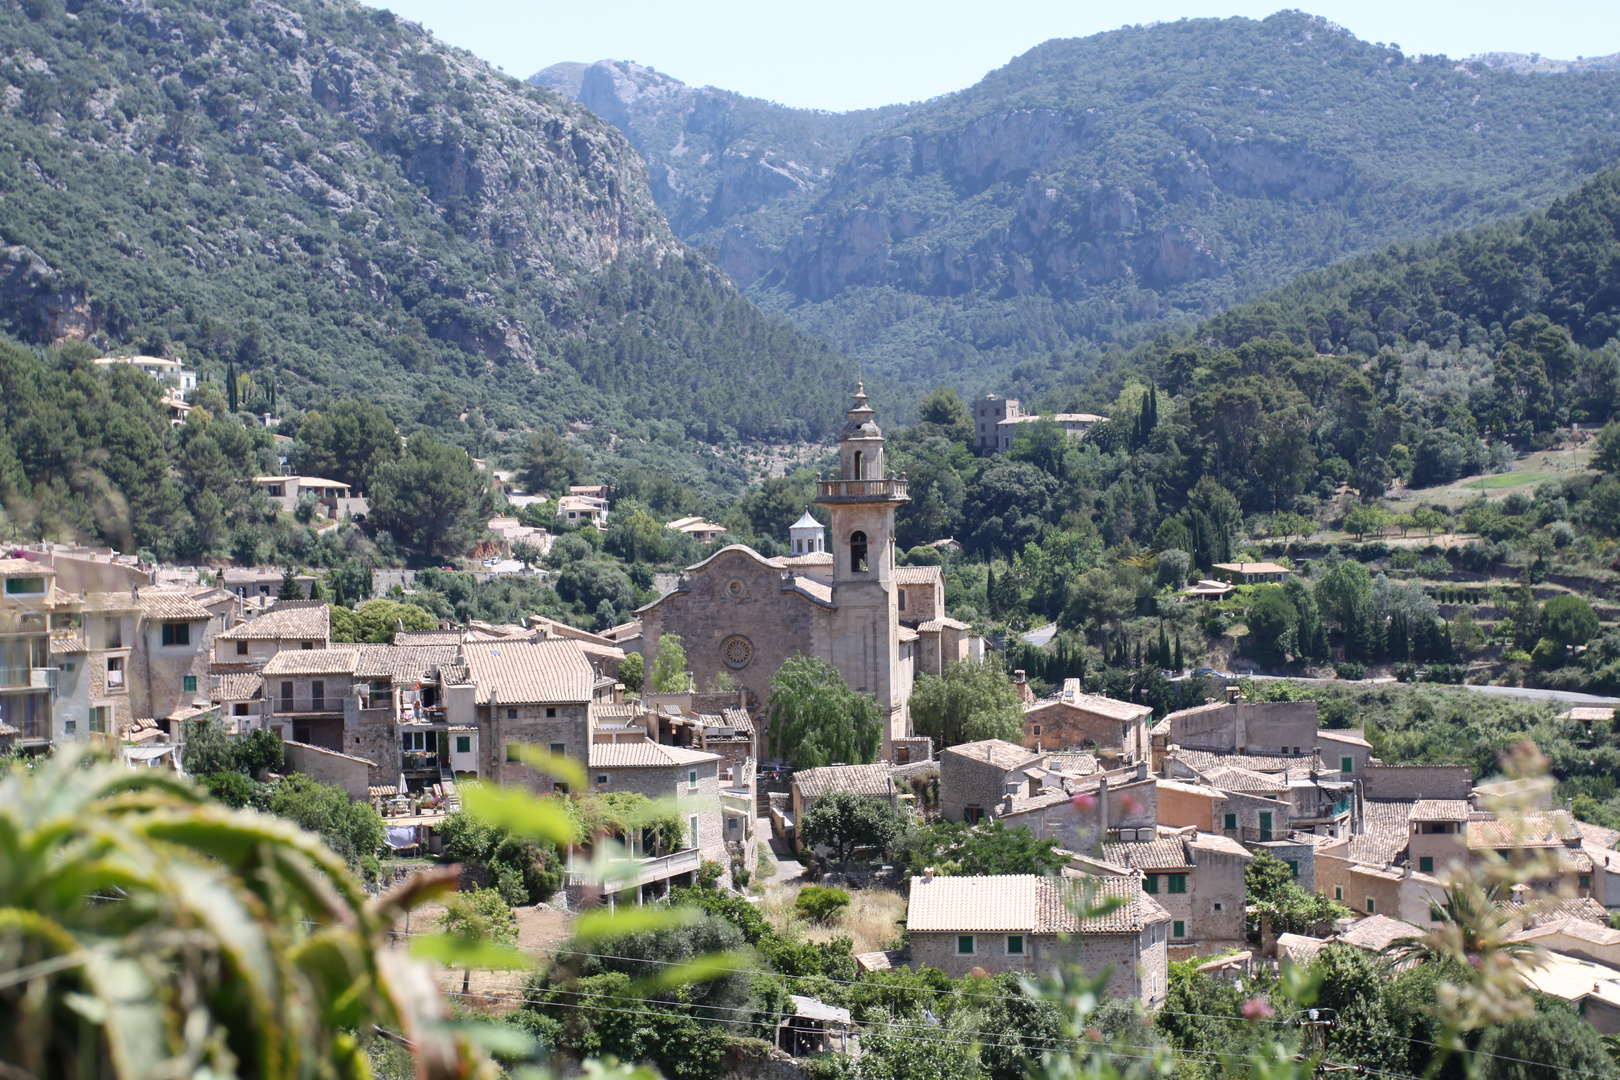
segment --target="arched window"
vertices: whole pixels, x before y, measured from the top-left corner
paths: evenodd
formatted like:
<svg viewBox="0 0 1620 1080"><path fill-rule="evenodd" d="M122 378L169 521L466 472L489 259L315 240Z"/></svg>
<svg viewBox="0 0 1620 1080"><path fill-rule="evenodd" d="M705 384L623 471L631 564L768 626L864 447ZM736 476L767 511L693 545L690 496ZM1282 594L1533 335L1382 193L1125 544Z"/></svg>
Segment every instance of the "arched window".
<svg viewBox="0 0 1620 1080"><path fill-rule="evenodd" d="M854 455L854 479L865 479L865 465L864 452L860 451L856 451Z"/></svg>
<svg viewBox="0 0 1620 1080"><path fill-rule="evenodd" d="M851 566L852 572L866 572L868 568L868 562L867 553L868 547L866 534L861 531L855 531L850 538Z"/></svg>

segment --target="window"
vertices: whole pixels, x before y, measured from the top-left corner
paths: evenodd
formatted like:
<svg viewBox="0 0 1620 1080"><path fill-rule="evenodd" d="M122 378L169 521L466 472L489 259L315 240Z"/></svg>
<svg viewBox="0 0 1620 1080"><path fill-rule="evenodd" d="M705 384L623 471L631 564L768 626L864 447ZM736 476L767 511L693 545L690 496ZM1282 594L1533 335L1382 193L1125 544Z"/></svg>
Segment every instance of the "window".
<svg viewBox="0 0 1620 1080"><path fill-rule="evenodd" d="M64 720L64 734L70 736L76 734L76 721L72 720Z"/></svg>
<svg viewBox="0 0 1620 1080"><path fill-rule="evenodd" d="M458 735L455 739L455 752L459 754L465 754L470 753L470 736L462 735Z"/></svg>
<svg viewBox="0 0 1620 1080"><path fill-rule="evenodd" d="M982 807L975 805L969 805L964 808L964 821L970 824L976 824L984 818Z"/></svg>
<svg viewBox="0 0 1620 1080"><path fill-rule="evenodd" d="M957 954L962 955L973 955L975 952L975 939L973 935L959 935L957 942Z"/></svg>
<svg viewBox="0 0 1620 1080"><path fill-rule="evenodd" d="M866 479L866 470L865 457L863 452L857 451L854 456L854 479Z"/></svg>
<svg viewBox="0 0 1620 1080"><path fill-rule="evenodd" d="M189 624L184 622L164 622L161 627L161 645L166 646L189 646Z"/></svg>
<svg viewBox="0 0 1620 1080"><path fill-rule="evenodd" d="M1185 922L1181 920L1176 920L1172 922L1172 937L1178 939L1186 937L1185 926Z"/></svg>
<svg viewBox="0 0 1620 1080"><path fill-rule="evenodd" d="M851 572L859 573L868 571L868 543L866 534L862 531L857 531L851 534L850 541Z"/></svg>
<svg viewBox="0 0 1620 1080"><path fill-rule="evenodd" d="M194 675L186 675L182 677L182 691L185 693L194 693L197 689L197 677Z"/></svg>
<svg viewBox="0 0 1620 1080"><path fill-rule="evenodd" d="M1444 913L1440 907L1431 901L1430 910L1430 922L1439 922L1444 921Z"/></svg>
<svg viewBox="0 0 1620 1080"><path fill-rule="evenodd" d="M1341 886L1335 886L1334 891L1334 897L1336 901L1343 901L1343 891Z"/></svg>
<svg viewBox="0 0 1620 1080"><path fill-rule="evenodd" d="M43 595L45 591L45 577L6 578L5 589L6 595Z"/></svg>
<svg viewBox="0 0 1620 1080"><path fill-rule="evenodd" d="M107 661L107 668L106 685L109 690L121 688L125 686L124 671L124 659L119 657L109 657Z"/></svg>
<svg viewBox="0 0 1620 1080"><path fill-rule="evenodd" d="M1234 830L1238 828L1237 813L1225 813L1223 821L1223 828L1227 830Z"/></svg>
<svg viewBox="0 0 1620 1080"><path fill-rule="evenodd" d="M1433 873L1434 869L1434 859L1430 856L1420 856L1418 870L1423 873Z"/></svg>
<svg viewBox="0 0 1620 1080"><path fill-rule="evenodd" d="M1579 876L1579 882L1578 887L1584 889L1589 889L1591 886L1591 876L1588 874L1583 874Z"/></svg>
<svg viewBox="0 0 1620 1080"><path fill-rule="evenodd" d="M280 707L281 711L288 712L293 711L293 703L294 693L293 688L294 684L290 681L282 681L280 684L280 695L281 702Z"/></svg>
<svg viewBox="0 0 1620 1080"><path fill-rule="evenodd" d="M1224 903L1221 901L1213 901L1212 906L1212 912L1218 914L1224 912Z"/></svg>
<svg viewBox="0 0 1620 1080"><path fill-rule="evenodd" d="M237 716L245 716L249 715L249 707L247 703L236 703L233 707L233 714Z"/></svg>
<svg viewBox="0 0 1620 1080"><path fill-rule="evenodd" d="M506 711L506 719L514 719L514 720L518 718L518 710L515 708L508 708Z"/></svg>
<svg viewBox="0 0 1620 1080"><path fill-rule="evenodd" d="M1172 894L1183 894L1186 892L1187 874L1170 874L1168 877L1168 892Z"/></svg>
<svg viewBox="0 0 1620 1080"><path fill-rule="evenodd" d="M566 745L563 743L551 743L549 746L549 752L555 756L564 756L566 752Z"/></svg>
<svg viewBox="0 0 1620 1080"><path fill-rule="evenodd" d="M519 744L514 742L506 745L505 761L509 763L514 763L520 761Z"/></svg>
<svg viewBox="0 0 1620 1080"><path fill-rule="evenodd" d="M317 711L324 710L325 706L324 680L314 680L311 684L311 707L312 711Z"/></svg>
<svg viewBox="0 0 1620 1080"><path fill-rule="evenodd" d="M118 618L107 618L103 620L105 648L113 649L122 648L122 621Z"/></svg>
<svg viewBox="0 0 1620 1080"><path fill-rule="evenodd" d="M599 774L596 778L596 784L599 786L604 787L608 785L610 781L609 774Z"/></svg>
<svg viewBox="0 0 1620 1080"><path fill-rule="evenodd" d="M1366 900L1366 912L1370 915L1375 913L1375 902L1373 898L1369 897Z"/></svg>
<svg viewBox="0 0 1620 1080"><path fill-rule="evenodd" d="M697 770L688 770L687 786L689 790L695 790L698 786L698 774Z"/></svg>
<svg viewBox="0 0 1620 1080"><path fill-rule="evenodd" d="M1263 842L1272 840L1272 822L1273 816L1271 812L1261 812L1259 815L1259 822L1260 840Z"/></svg>
<svg viewBox="0 0 1620 1080"><path fill-rule="evenodd" d="M548 707L545 711L546 718L555 718L557 714L555 707Z"/></svg>
<svg viewBox="0 0 1620 1080"><path fill-rule="evenodd" d="M902 611L906 610L906 597L905 590L902 589L897 591L898 593L898 609Z"/></svg>
<svg viewBox="0 0 1620 1080"><path fill-rule="evenodd" d="M1348 756L1343 756L1340 763L1341 767L1341 773L1348 774L1354 772L1354 761L1352 757Z"/></svg>
<svg viewBox="0 0 1620 1080"><path fill-rule="evenodd" d="M1023 935L1007 935L1006 950L1008 955L1023 955L1025 951L1024 946L1024 939Z"/></svg>
<svg viewBox="0 0 1620 1080"><path fill-rule="evenodd" d="M1159 875L1149 874L1144 877L1144 892L1150 894L1158 894L1159 890Z"/></svg>
<svg viewBox="0 0 1620 1080"><path fill-rule="evenodd" d="M1033 726L1033 734L1037 736L1041 734L1041 726L1037 724Z"/></svg>
<svg viewBox="0 0 1620 1080"><path fill-rule="evenodd" d="M302 642L300 646L301 650L309 651L314 649L314 642Z"/></svg>
<svg viewBox="0 0 1620 1080"><path fill-rule="evenodd" d="M89 709L89 730L94 733L108 733L108 708L104 706L94 706Z"/></svg>
<svg viewBox="0 0 1620 1080"><path fill-rule="evenodd" d="M694 848L699 847L699 817L696 815L691 815L688 820L689 830L690 846Z"/></svg>
<svg viewBox="0 0 1620 1080"><path fill-rule="evenodd" d="M249 643L246 641L237 641L235 650L237 655L248 655L249 651Z"/></svg>

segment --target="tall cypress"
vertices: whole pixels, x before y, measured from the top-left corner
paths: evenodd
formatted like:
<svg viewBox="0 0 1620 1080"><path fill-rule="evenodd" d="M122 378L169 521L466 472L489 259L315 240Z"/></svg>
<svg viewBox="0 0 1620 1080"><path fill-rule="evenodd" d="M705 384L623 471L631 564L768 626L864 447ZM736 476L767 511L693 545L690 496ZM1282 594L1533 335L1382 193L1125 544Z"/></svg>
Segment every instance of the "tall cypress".
<svg viewBox="0 0 1620 1080"><path fill-rule="evenodd" d="M1165 627L1162 619L1159 628L1158 653L1155 664L1161 668L1170 666L1170 654Z"/></svg>
<svg viewBox="0 0 1620 1080"><path fill-rule="evenodd" d="M1178 630L1175 640L1174 669L1179 673L1185 670L1181 638Z"/></svg>
<svg viewBox="0 0 1620 1080"><path fill-rule="evenodd" d="M993 562L988 565L986 590L987 594L987 605L991 621L999 618L997 599L996 579Z"/></svg>

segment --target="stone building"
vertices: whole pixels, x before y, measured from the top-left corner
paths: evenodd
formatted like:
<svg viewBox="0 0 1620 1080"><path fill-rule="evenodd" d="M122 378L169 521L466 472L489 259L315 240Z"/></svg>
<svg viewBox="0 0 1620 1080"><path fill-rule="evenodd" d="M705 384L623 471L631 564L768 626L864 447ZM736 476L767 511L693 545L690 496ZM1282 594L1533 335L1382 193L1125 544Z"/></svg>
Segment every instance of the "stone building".
<svg viewBox="0 0 1620 1080"><path fill-rule="evenodd" d="M892 756L895 741L911 735L907 704L917 670L941 671L945 663L970 656L969 627L944 616L943 579L937 567L896 567L894 512L908 500L906 481L885 475L884 439L863 391L857 391L839 439L839 478L819 481L816 503L828 510L832 524L827 536L808 514L791 529L792 555L770 560L742 544L728 546L686 570L674 590L640 610L642 652L653 658L662 634L680 635L691 671L701 686L724 674L747 690L752 708L766 701L772 677L786 660L799 655L818 657L834 665L851 688L875 698L883 714L883 756Z"/></svg>
<svg viewBox="0 0 1620 1080"><path fill-rule="evenodd" d="M1214 955L1230 949L1242 949L1245 938L1244 904L1246 867L1254 856L1236 841L1212 833L1188 830L1146 841L1109 843L1103 846L1102 858L1128 871L1142 871L1144 889L1171 917L1169 946L1171 958L1179 960L1196 955Z"/></svg>
<svg viewBox="0 0 1620 1080"><path fill-rule="evenodd" d="M1152 715L1152 707L1081 692L1081 679L1065 679L1062 690L1051 697L1030 702L1024 706L1023 746L1032 750L1050 749L1117 748L1132 762L1146 759L1149 739L1147 721Z"/></svg>
<svg viewBox="0 0 1620 1080"><path fill-rule="evenodd" d="M939 754L940 815L947 821L975 823L989 816L996 816L1005 796L1034 796L1042 793L1046 776L1045 756L1003 740L991 739L948 747Z"/></svg>
<svg viewBox="0 0 1620 1080"><path fill-rule="evenodd" d="M1169 742L1182 748L1227 754L1296 756L1309 755L1315 746L1317 735L1317 704L1313 701L1287 702L1257 702L1232 701L1208 704L1171 713L1161 722L1169 724Z"/></svg>
<svg viewBox="0 0 1620 1080"><path fill-rule="evenodd" d="M1143 893L1139 875L1079 878L1070 872L1058 879L1026 875L938 877L930 873L911 879L906 923L913 966L935 968L957 979L977 969L988 973L1015 972L1039 977L1073 963L1092 974L1111 967L1106 997L1137 1000L1150 1009L1163 1004L1168 988L1168 940L1171 917L1154 898ZM1081 902L1088 882L1097 897L1117 898L1125 902L1104 916L1081 919L1072 910Z"/></svg>
<svg viewBox="0 0 1620 1080"><path fill-rule="evenodd" d="M278 601L261 614L215 636L211 673L260 669L274 656L284 650L302 650L325 649L330 643L330 610L324 602L311 600L297 601Z"/></svg>
<svg viewBox="0 0 1620 1080"><path fill-rule="evenodd" d="M218 621L214 612L196 601L186 590L151 587L138 590L137 597L141 610L137 649L132 656L131 705L135 716L164 719L209 708L209 668L213 633Z"/></svg>

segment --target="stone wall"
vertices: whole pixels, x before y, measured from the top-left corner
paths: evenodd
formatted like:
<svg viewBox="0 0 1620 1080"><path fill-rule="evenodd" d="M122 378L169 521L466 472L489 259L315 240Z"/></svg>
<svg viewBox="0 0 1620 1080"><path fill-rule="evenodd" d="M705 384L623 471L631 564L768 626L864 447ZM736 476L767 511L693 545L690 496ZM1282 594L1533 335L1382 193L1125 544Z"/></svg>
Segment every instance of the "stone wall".
<svg viewBox="0 0 1620 1080"><path fill-rule="evenodd" d="M368 797L368 788L370 781L370 763L363 759L316 746L289 740L282 745L288 770L306 774L321 782L339 786L355 801L365 801Z"/></svg>
<svg viewBox="0 0 1620 1080"><path fill-rule="evenodd" d="M909 936L913 967L934 967L957 979L978 968L992 975L1004 972L1040 974L1070 963L1094 974L1109 966L1112 970L1105 991L1106 997L1124 999L1137 998L1145 1003L1162 1003L1168 984L1167 938L1169 923L1159 923L1138 934L1084 934L1061 941L1054 935L1025 935L1025 954L1009 955L1006 950L1006 934L974 934L976 953L967 955L957 953L958 933L911 932Z"/></svg>
<svg viewBox="0 0 1620 1080"><path fill-rule="evenodd" d="M1362 795L1369 800L1410 801L1418 799L1451 800L1467 800L1473 787L1472 768L1465 765L1367 765L1362 781Z"/></svg>
<svg viewBox="0 0 1620 1080"><path fill-rule="evenodd" d="M401 752L392 707L360 709L358 697L345 698L344 732L345 752L370 761L370 783L374 785L395 784L400 774Z"/></svg>
<svg viewBox="0 0 1620 1080"><path fill-rule="evenodd" d="M957 822L965 821L968 807L976 807L987 817L998 813L1008 782L1025 780L1023 773L1013 773L990 761L978 760L956 749L946 749L940 756L940 799L942 816L948 821Z"/></svg>
<svg viewBox="0 0 1620 1080"><path fill-rule="evenodd" d="M1102 747L1125 749L1135 746L1131 730L1136 726L1134 722L1101 715L1060 700L1040 703L1024 712L1023 744L1026 748L1053 751Z"/></svg>
<svg viewBox="0 0 1620 1080"><path fill-rule="evenodd" d="M147 717L167 717L198 699L207 700L209 696L209 667L215 623L211 620L195 620L179 624L187 628L188 643L183 645L162 645L164 621L149 620L142 623L139 632L139 644L131 661L136 669L132 673L132 707L136 714ZM192 691L185 690L185 679L189 676L195 680Z"/></svg>
<svg viewBox="0 0 1620 1080"><path fill-rule="evenodd" d="M1295 702L1241 702L1192 711L1172 718L1170 741L1185 748L1219 752L1257 754L1307 754L1315 744L1317 728L1317 704L1313 701Z"/></svg>
<svg viewBox="0 0 1620 1080"><path fill-rule="evenodd" d="M655 800L674 801L674 810L686 824L693 815L698 818L698 846L702 858L720 863L726 870L725 881L728 885L730 860L726 849L718 781L718 762L710 760L690 765L603 769L593 770L590 778L594 788L600 775L607 775L609 779L604 791L634 792ZM694 770L698 773L697 786L692 788L688 774Z"/></svg>
<svg viewBox="0 0 1620 1080"><path fill-rule="evenodd" d="M541 793L552 792L555 781L520 763L507 761L508 744L526 744L544 751L556 750L583 763L588 761L590 737L587 703L549 705L499 702L497 688L495 704L477 706L481 751L484 761L480 775L502 783L521 783Z"/></svg>
<svg viewBox="0 0 1620 1080"><path fill-rule="evenodd" d="M1215 807L1217 831L1244 842L1253 842L1254 836L1262 827L1262 815L1270 814L1270 834L1275 838L1285 836L1289 830L1290 804L1254 795L1236 792L1224 792L1224 798ZM1228 815L1236 815L1236 831L1227 824ZM1248 835L1245 830L1252 830Z"/></svg>

